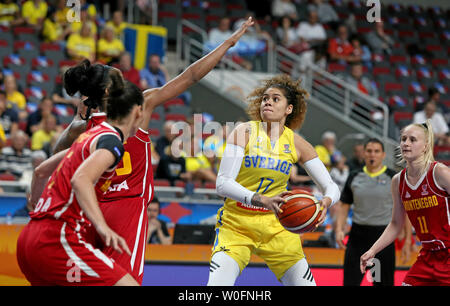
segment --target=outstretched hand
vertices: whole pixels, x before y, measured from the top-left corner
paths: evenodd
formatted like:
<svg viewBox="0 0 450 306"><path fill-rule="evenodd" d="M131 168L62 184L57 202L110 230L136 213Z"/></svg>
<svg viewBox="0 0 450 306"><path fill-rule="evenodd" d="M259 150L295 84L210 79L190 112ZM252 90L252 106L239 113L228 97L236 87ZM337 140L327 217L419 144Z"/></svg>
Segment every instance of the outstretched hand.
<svg viewBox="0 0 450 306"><path fill-rule="evenodd" d="M241 27L232 34L228 40L230 41L232 47L233 46L234 46L245 33L249 27L253 26L254 24L253 18L251 17L249 17L241 26Z"/></svg>

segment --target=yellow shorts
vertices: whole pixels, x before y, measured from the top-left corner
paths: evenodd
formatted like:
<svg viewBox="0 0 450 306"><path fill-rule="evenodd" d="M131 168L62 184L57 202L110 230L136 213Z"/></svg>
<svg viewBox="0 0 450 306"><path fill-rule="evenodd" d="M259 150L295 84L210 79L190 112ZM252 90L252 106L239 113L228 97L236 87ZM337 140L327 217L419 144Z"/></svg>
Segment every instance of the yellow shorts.
<svg viewBox="0 0 450 306"><path fill-rule="evenodd" d="M248 265L252 254L256 254L263 259L269 268L276 276L278 281L290 267L305 257L301 243L300 236L284 229L276 217L274 213L257 214L250 214L235 212L230 212L222 207L218 210L216 228L216 235L211 257L216 253L223 251L238 263L241 271Z"/></svg>

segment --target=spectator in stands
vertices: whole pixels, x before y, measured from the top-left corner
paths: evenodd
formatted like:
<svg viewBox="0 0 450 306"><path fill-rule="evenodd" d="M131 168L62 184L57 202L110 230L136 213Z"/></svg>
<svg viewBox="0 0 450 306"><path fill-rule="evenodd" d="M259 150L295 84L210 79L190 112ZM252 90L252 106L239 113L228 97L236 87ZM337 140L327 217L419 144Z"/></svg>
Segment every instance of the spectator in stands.
<svg viewBox="0 0 450 306"><path fill-rule="evenodd" d="M207 158L203 153L201 149L200 140L195 137L193 134L191 137L190 152L186 152L185 158L186 162L186 171L191 174L193 181L200 181L216 183L217 174L214 171L214 170Z"/></svg>
<svg viewBox="0 0 450 306"><path fill-rule="evenodd" d="M86 7L85 7L81 9L80 14L80 22L72 22L70 23L70 27L72 34L77 33L81 33L82 29L85 24L89 25L90 31L89 35L96 39L98 31L98 29L96 23L90 19L88 11Z"/></svg>
<svg viewBox="0 0 450 306"><path fill-rule="evenodd" d="M48 6L46 1L40 0L28 0L23 4L22 9L22 16L24 19L26 24L33 27L37 30L40 31L42 28L44 20L47 15Z"/></svg>
<svg viewBox="0 0 450 306"><path fill-rule="evenodd" d="M449 128L446 122L444 117L441 113L437 112L437 106L434 101L430 101L425 104L424 110L420 111L414 113L413 123L425 123L427 119L429 119L433 128L435 143L441 146L450 146L450 141Z"/></svg>
<svg viewBox="0 0 450 306"><path fill-rule="evenodd" d="M170 78L167 70L161 63L161 57L157 54L152 54L149 58L148 68L144 68L140 71L141 83L141 88L145 90L145 89L152 88L161 87L166 84L166 83ZM190 92L186 91L178 97L184 101L186 105L189 105L191 100L192 96Z"/></svg>
<svg viewBox="0 0 450 306"><path fill-rule="evenodd" d="M364 144L360 143L358 143L353 146L353 154L349 161L347 163L350 172L357 170L361 168L365 165L364 158Z"/></svg>
<svg viewBox="0 0 450 306"><path fill-rule="evenodd" d="M445 104L441 103L441 95L440 91L436 88L431 86L428 90L428 98L426 102L424 103L417 103L415 108L415 112L423 110L426 103L427 102L433 102L435 103L437 108L437 112L439 112L443 114L445 118L447 123L449 122L449 117L450 115L448 107Z"/></svg>
<svg viewBox="0 0 450 306"><path fill-rule="evenodd" d="M348 39L348 32L347 28L344 24L340 24L337 30L337 37L329 39L328 49L328 53L331 61L336 61L342 64L345 64L361 60L361 56L355 55L353 46Z"/></svg>
<svg viewBox="0 0 450 306"><path fill-rule="evenodd" d="M365 43L365 40L357 35L351 35L353 36L349 39L353 47L353 52L352 54L354 58L359 58L363 65L369 68L370 70L372 67L372 54L369 48Z"/></svg>
<svg viewBox="0 0 450 306"><path fill-rule="evenodd" d="M26 109L26 98L18 89L16 80L13 74L5 75L4 81L5 91L7 96L6 97L7 101L11 103L11 105L17 109L19 117L19 121L22 120L26 120L28 115Z"/></svg>
<svg viewBox="0 0 450 306"><path fill-rule="evenodd" d="M274 0L272 3L272 16L276 18L281 18L284 16L288 16L293 20L297 20L298 18L298 14L296 6L293 4L291 0Z"/></svg>
<svg viewBox="0 0 450 306"><path fill-rule="evenodd" d="M98 57L97 58L99 61L105 64L111 65L118 62L121 55L125 50L124 46L121 40L115 37L114 30L111 26L105 26L103 30L103 37L98 41L97 50Z"/></svg>
<svg viewBox="0 0 450 306"><path fill-rule="evenodd" d="M6 144L6 140L7 142L6 136L2 125L0 122L0 149L2 149Z"/></svg>
<svg viewBox="0 0 450 306"><path fill-rule="evenodd" d="M230 19L225 16L220 19L219 24L217 27L211 29L208 34L208 40L205 46L207 50L212 50L224 41L231 35L232 35ZM228 52L231 56L232 60L248 70L252 70L252 66L250 62L246 60L238 54L239 47L243 45L238 43L234 47L230 48Z"/></svg>
<svg viewBox="0 0 450 306"><path fill-rule="evenodd" d="M392 53L392 49L394 45L394 41L389 35L385 33L384 29L384 25L383 20L379 22L375 22L374 25L375 29L367 34L366 38L367 42L373 53L383 55L381 54L389 55Z"/></svg>
<svg viewBox="0 0 450 306"><path fill-rule="evenodd" d="M34 150L42 150L45 144L50 143L53 137L58 130L57 122L56 117L51 114L43 118L42 123L42 127L36 131L32 134L31 143L31 148L34 152Z"/></svg>
<svg viewBox="0 0 450 306"><path fill-rule="evenodd" d="M321 45L326 41L327 37L326 32L322 24L318 20L318 16L316 11L310 11L308 14L308 21L300 22L297 28L297 34L300 40L308 43L310 47Z"/></svg>
<svg viewBox="0 0 450 306"><path fill-rule="evenodd" d="M247 31L242 37L239 41L244 41L248 43L254 43L255 40L259 40L263 39L267 41L272 41L272 36L266 31L262 30L258 22L255 22L253 26L247 30ZM244 17L237 20L235 22L233 27L235 31L239 29L242 25L244 23L248 20L249 17L252 17L253 20L257 20L256 19L254 12L248 11ZM257 48L258 46L254 47Z"/></svg>
<svg viewBox="0 0 450 306"><path fill-rule="evenodd" d="M351 64L351 74L346 77L345 80L352 85L358 88L360 92L371 96L377 98L378 96L378 91L376 87L372 85L372 81L366 76L364 74L363 66L361 62L355 62Z"/></svg>
<svg viewBox="0 0 450 306"><path fill-rule="evenodd" d="M27 168L22 174L19 181L25 185L28 193L30 192L32 179L34 171L42 162L46 160L48 156L44 151L40 150L36 151L32 151L30 155L31 157L31 168Z"/></svg>
<svg viewBox="0 0 450 306"><path fill-rule="evenodd" d="M32 113L28 116L27 125L27 132L30 136L35 132L43 127L43 119L50 115L56 116L55 117L58 125L59 123L59 116L54 110L54 105L53 100L49 97L44 97L40 102L37 109Z"/></svg>
<svg viewBox="0 0 450 306"><path fill-rule="evenodd" d="M156 144L156 148L155 148L161 159L166 155L166 147L169 147L169 150L172 142L175 138L177 136L176 134L172 134L171 129L175 122L170 120L164 123L163 130L164 135L157 139Z"/></svg>
<svg viewBox="0 0 450 306"><path fill-rule="evenodd" d="M294 47L295 44L299 43L299 42L295 27L293 27L293 23L290 17L288 16L283 16L281 19L281 24L276 30L277 38L279 42L281 42L282 46L289 49L293 47Z"/></svg>
<svg viewBox="0 0 450 306"><path fill-rule="evenodd" d="M55 14L55 22L61 26L65 28L67 26L68 22L67 14L68 14L70 9L67 5L66 7L67 1L68 0L58 0L56 5Z"/></svg>
<svg viewBox="0 0 450 306"><path fill-rule="evenodd" d="M87 0L80 0L80 4L81 8L82 11L86 11L88 19L93 21L94 23L96 20L97 14L97 10L95 5L91 3L87 3ZM109 1L110 3L112 2L110 1ZM111 1L114 2L116 1ZM92 0L91 2L93 2Z"/></svg>
<svg viewBox="0 0 450 306"><path fill-rule="evenodd" d="M127 25L127 23L123 21L123 13L120 11L115 11L113 14L112 19L106 23L107 26L111 26L114 30L114 31L116 38L121 39L122 37L123 31Z"/></svg>
<svg viewBox="0 0 450 306"><path fill-rule="evenodd" d="M170 183L173 187L178 179L186 182L191 181L192 177L190 173L186 172L186 162L184 157L175 157L172 151L170 146L165 147L165 153L160 159L157 168L156 173L156 177L160 179L168 179Z"/></svg>
<svg viewBox="0 0 450 306"><path fill-rule="evenodd" d="M0 173L8 173L14 175L16 179L20 179L24 171L32 168L31 159L31 150L27 148L27 144L29 139L25 132L18 130L13 134L11 136L11 146L3 148L0 157Z"/></svg>
<svg viewBox="0 0 450 306"><path fill-rule="evenodd" d="M345 185L345 183L349 175L349 168L347 164L346 163L346 157L342 154L336 154L335 160L332 166L330 171L330 175L334 182L338 185L341 193Z"/></svg>
<svg viewBox="0 0 450 306"><path fill-rule="evenodd" d="M336 148L336 134L331 131L327 131L322 134L321 141L322 139L322 144L314 146L319 158L327 168L329 170L331 170L332 165L336 162L338 157L343 154Z"/></svg>
<svg viewBox="0 0 450 306"><path fill-rule="evenodd" d="M293 165L289 180L290 185L295 186L303 186L301 185L310 186L314 184L314 183L302 166L298 163L297 163Z"/></svg>
<svg viewBox="0 0 450 306"><path fill-rule="evenodd" d="M21 15L19 7L16 3L11 0L4 0L0 5L0 25L2 26L11 27L18 26L22 24L23 24L24 20Z"/></svg>
<svg viewBox="0 0 450 306"><path fill-rule="evenodd" d="M19 129L19 119L17 111L13 108L9 108L7 107L7 103L6 92L2 90L0 90L0 124L2 127L3 132L5 136L5 138L8 138Z"/></svg>
<svg viewBox="0 0 450 306"><path fill-rule="evenodd" d="M328 2L324 2L323 0L313 0L312 4L308 4L308 11L312 11L313 10L317 11L318 19L321 24L326 24L328 25L334 30L338 27L339 17L336 12L333 8Z"/></svg>
<svg viewBox="0 0 450 306"><path fill-rule="evenodd" d="M160 214L160 203L157 197L153 197L152 201L151 201L147 207L148 221L148 225L147 244L159 244L168 245L172 244L172 238L168 231L166 222L158 219L158 217Z"/></svg>
<svg viewBox="0 0 450 306"><path fill-rule="evenodd" d="M125 51L121 55L119 59L119 65L118 67L121 71L123 75L124 79L125 79L133 83L139 87L141 86L141 80L139 71L132 65L130 53Z"/></svg>
<svg viewBox="0 0 450 306"><path fill-rule="evenodd" d="M79 34L77 33L72 33L68 38L66 47L68 55L74 60L79 61L86 58L92 62L95 62L96 54L96 40L92 37L91 32L91 26L87 23L82 23L81 29Z"/></svg>
<svg viewBox="0 0 450 306"><path fill-rule="evenodd" d="M49 8L47 16L44 21L42 30L41 34L45 42L59 43L64 42L66 38L71 32L70 28L66 27L61 23L57 19L57 11L52 8ZM64 45L64 43L61 44Z"/></svg>

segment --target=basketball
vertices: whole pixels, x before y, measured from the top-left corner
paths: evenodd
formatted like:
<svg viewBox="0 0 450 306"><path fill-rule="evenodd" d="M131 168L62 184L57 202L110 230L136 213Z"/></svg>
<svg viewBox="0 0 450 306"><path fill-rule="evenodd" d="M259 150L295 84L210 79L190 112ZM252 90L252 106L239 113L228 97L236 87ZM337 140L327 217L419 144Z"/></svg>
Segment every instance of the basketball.
<svg viewBox="0 0 450 306"><path fill-rule="evenodd" d="M292 191L284 197L287 201L286 203L282 204L280 208L283 212L277 214L279 220L285 229L291 232L299 234L312 231L317 223L320 216L320 205L318 200L308 191L299 189Z"/></svg>

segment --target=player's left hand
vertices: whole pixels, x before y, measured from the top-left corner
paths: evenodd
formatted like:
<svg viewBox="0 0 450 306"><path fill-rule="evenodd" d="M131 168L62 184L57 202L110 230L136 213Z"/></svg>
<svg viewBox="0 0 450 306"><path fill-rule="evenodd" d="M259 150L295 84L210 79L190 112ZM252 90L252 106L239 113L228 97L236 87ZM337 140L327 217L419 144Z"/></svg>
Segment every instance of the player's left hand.
<svg viewBox="0 0 450 306"><path fill-rule="evenodd" d="M321 209L321 214L319 218L318 222L316 225L316 229L323 224L326 218L328 207L331 205L332 201L329 197L325 197L320 201L319 201Z"/></svg>
<svg viewBox="0 0 450 306"><path fill-rule="evenodd" d="M242 25L239 29L234 32L228 40L231 44L231 46L234 46L245 33L249 27L253 26L254 24L252 17L249 17Z"/></svg>

